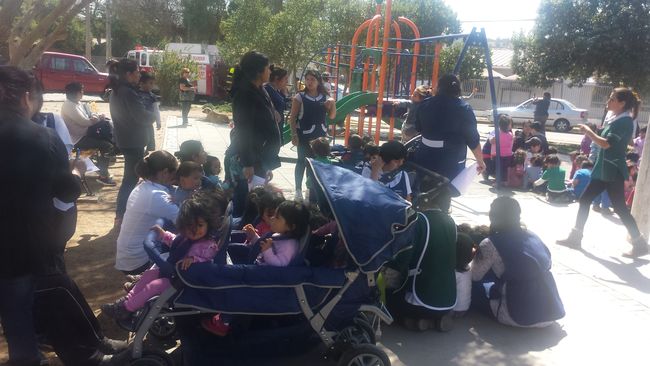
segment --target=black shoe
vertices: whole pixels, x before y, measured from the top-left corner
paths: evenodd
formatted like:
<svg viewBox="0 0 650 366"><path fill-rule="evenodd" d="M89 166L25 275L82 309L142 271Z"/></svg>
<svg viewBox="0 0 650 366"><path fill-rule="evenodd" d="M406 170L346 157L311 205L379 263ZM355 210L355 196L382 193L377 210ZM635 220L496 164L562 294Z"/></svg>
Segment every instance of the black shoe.
<svg viewBox="0 0 650 366"><path fill-rule="evenodd" d="M128 349L128 345L129 345L127 341L123 341L111 339L106 337L104 337L100 342L98 347L99 351L107 355L112 355L117 354Z"/></svg>
<svg viewBox="0 0 650 366"><path fill-rule="evenodd" d="M569 236L565 239L556 241L557 244L560 245L573 249L581 249L582 232L579 231L573 228Z"/></svg>
<svg viewBox="0 0 650 366"><path fill-rule="evenodd" d="M100 308L103 314L117 321L127 320L131 317L132 313L127 310L124 305L124 300L120 298L117 302L108 304L101 305Z"/></svg>

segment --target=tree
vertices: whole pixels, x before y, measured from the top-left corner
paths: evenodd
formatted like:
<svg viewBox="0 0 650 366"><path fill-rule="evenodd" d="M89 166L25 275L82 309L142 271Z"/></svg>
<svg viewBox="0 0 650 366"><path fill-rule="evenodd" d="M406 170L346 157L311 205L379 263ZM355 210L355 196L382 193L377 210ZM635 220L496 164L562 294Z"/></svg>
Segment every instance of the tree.
<svg viewBox="0 0 650 366"><path fill-rule="evenodd" d="M113 0L112 8L117 22L119 22L120 28L112 27L116 30L120 29L130 36L132 45L139 43L145 46L157 46L165 40L173 39L182 33L182 9L180 0Z"/></svg>
<svg viewBox="0 0 650 366"><path fill-rule="evenodd" d="M647 46L650 42L650 2L634 0L575 0L571 1L543 0L538 11L537 21L531 35L519 35L513 39L515 54L513 61L513 69L520 77L522 82L533 86L548 87L555 79L566 78L579 85L592 76L602 81L615 84L622 83L642 91L650 91L650 50Z"/></svg>
<svg viewBox="0 0 650 366"><path fill-rule="evenodd" d="M482 47L478 47L474 46L469 48L465 56L458 75L461 80L476 79L481 78L483 71L486 67L485 60L485 53ZM456 64L458 58L463 47L463 42L458 41L445 46L440 53L440 64L439 75L441 75L452 73Z"/></svg>
<svg viewBox="0 0 650 366"><path fill-rule="evenodd" d="M265 0L234 0L229 3L228 10L229 16L222 24L224 39L220 43L222 55L227 62L234 65L244 53L250 50L258 50L264 52L272 47L269 44L269 36L265 30L271 18L271 12L267 5Z"/></svg>
<svg viewBox="0 0 650 366"><path fill-rule="evenodd" d="M182 0L181 4L182 6L183 23L185 38L185 42L215 44L217 40L221 40L220 24L225 14L226 8L226 0Z"/></svg>
<svg viewBox="0 0 650 366"><path fill-rule="evenodd" d="M442 0L402 0L393 2L393 17L403 16L409 18L417 25L422 37L438 35L459 33L461 29L460 22L451 8ZM409 30L402 38L408 38L413 36Z"/></svg>
<svg viewBox="0 0 650 366"><path fill-rule="evenodd" d="M7 60L9 64L27 69L31 69L37 62L42 53L56 42L65 38L68 25L71 21L91 0L62 0L50 2L42 1L6 0L0 2L0 52Z"/></svg>

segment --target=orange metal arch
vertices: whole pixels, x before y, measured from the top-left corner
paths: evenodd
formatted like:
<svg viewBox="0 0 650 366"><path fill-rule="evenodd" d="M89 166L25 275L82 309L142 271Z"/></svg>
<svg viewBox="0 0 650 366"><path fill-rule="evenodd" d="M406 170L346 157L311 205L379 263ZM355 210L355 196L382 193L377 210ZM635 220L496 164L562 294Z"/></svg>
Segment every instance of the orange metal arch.
<svg viewBox="0 0 650 366"><path fill-rule="evenodd" d="M420 42L415 42L413 49L413 54L411 75L410 86L410 95L414 92L416 86L417 76L417 56L420 51ZM407 18L400 16L397 20L407 25L411 29L414 34L415 38L420 38L420 33L418 28L413 21Z"/></svg>

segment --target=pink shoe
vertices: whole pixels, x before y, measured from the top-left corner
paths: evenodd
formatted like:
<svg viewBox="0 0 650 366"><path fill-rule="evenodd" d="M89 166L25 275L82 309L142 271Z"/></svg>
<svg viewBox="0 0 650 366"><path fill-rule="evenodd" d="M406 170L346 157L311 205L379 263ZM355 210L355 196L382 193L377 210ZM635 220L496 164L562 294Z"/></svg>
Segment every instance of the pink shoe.
<svg viewBox="0 0 650 366"><path fill-rule="evenodd" d="M203 329L211 333L222 337L227 335L230 330L230 326L226 323L221 320L220 313L210 318L203 318L201 321L201 325Z"/></svg>

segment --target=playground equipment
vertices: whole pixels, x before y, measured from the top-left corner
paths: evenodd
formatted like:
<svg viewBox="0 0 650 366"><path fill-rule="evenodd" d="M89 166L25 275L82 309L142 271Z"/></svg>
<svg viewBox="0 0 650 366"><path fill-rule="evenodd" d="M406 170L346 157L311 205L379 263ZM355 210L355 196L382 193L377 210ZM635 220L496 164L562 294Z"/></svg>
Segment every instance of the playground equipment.
<svg viewBox="0 0 650 366"><path fill-rule="evenodd" d="M327 122L334 127L345 119L345 144L347 144L351 131L351 112L358 110L357 134L373 136L375 143L379 144L382 120L386 120L389 126L388 139L392 139L394 128L401 128L402 120L394 114L393 101L409 98L417 84L425 84L435 88L439 75L440 55L444 42L463 41L464 45L455 65L453 73L458 75L461 66L469 47L480 47L484 51L492 105L497 152L500 148L496 99L491 58L485 30L473 28L470 33L453 34L427 37L420 37L418 27L407 18L401 17L391 20L392 0L385 0L384 15L381 14L382 2L377 0L376 15L362 23L355 32L351 45L332 45L325 47L314 55L307 66L315 66L328 72L334 79L337 117ZM406 25L413 34L415 38L402 38L400 24ZM498 158L496 164L497 186L501 181L501 166ZM365 46L359 46L360 36L366 31ZM342 77L345 78L342 92L339 87ZM379 42L380 32L382 34L381 47ZM344 95L339 100L339 92ZM368 125L364 123L368 116Z"/></svg>

